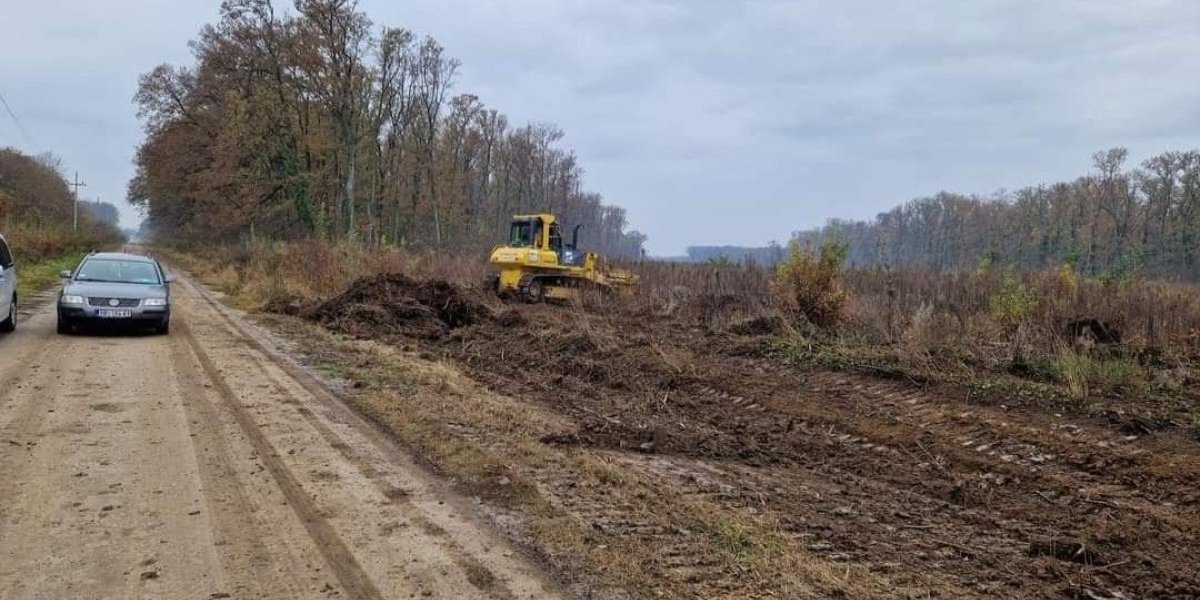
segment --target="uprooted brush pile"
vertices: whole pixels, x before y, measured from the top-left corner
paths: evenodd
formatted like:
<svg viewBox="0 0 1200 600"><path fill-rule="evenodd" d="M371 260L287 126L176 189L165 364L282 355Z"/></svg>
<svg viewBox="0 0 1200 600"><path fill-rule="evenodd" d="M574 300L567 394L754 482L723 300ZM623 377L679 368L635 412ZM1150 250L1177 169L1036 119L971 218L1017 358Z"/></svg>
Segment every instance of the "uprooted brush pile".
<svg viewBox="0 0 1200 600"><path fill-rule="evenodd" d="M773 514L781 536L801 541L814 557L864 567L904 589L928 590L941 597L972 595L1043 597L1054 592L1082 597L1200 597L1200 523L1195 474L1200 468L1200 449L1181 427L1131 431L1103 414L1046 405L1002 393L964 394L959 387L928 385L786 364L769 351L790 325L773 316L746 317L734 306L722 326L685 317L677 310L655 312L619 306L505 305L477 290L389 273L359 280L342 293L310 307L284 303L277 307L349 335L376 339L446 360L490 389L567 417L572 427L544 433L544 444L607 453L621 464L758 515ZM645 544L666 544L673 531L604 525L604 535L649 536ZM702 592L707 577L729 579L730 573L691 574ZM1086 554L1031 551L1043 547L1086 548ZM567 485L565 494L584 493Z"/></svg>
<svg viewBox="0 0 1200 600"><path fill-rule="evenodd" d="M268 310L299 315L307 319L319 322L333 330L361 337L409 337L428 340L442 339L450 330L479 323L492 317L492 311L475 296L445 281L416 281L399 273L385 273L358 280L342 293L316 305L309 307L298 305L292 300L268 306Z"/></svg>

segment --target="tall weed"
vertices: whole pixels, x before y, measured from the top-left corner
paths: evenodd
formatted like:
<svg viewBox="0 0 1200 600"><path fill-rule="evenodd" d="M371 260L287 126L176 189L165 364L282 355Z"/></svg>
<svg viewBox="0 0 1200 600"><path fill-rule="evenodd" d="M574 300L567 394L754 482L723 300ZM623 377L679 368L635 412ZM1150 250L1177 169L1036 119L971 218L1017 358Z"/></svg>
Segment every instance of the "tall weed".
<svg viewBox="0 0 1200 600"><path fill-rule="evenodd" d="M782 298L783 307L795 317L822 327L833 326L844 319L844 311L849 295L842 285L843 267L848 254L848 245L837 242L827 242L815 251L794 240L789 246L789 255L778 267L776 273L776 286Z"/></svg>

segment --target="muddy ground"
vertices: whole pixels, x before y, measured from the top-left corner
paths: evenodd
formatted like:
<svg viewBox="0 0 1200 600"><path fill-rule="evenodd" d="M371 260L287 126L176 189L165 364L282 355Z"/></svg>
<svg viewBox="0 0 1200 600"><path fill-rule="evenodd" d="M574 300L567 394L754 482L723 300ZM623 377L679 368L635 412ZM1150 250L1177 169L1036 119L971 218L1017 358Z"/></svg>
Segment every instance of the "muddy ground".
<svg viewBox="0 0 1200 600"><path fill-rule="evenodd" d="M954 386L927 385L788 363L773 352L776 326L747 322L717 329L697 327L685 316L580 306L500 304L484 296L440 282L414 281L395 274L360 281L341 295L315 306L278 302L272 309L300 316L348 336L374 339L452 364L491 391L546 410L566 423L539 436L543 444L566 452L591 452L619 469L673 492L635 505L598 487L578 486L570 474L531 470L537 489L594 531L591 543L621 540L654 549L651 593L746 596L781 594L751 555L768 551L771 542L716 527L708 534L695 532L695 521L663 498L699 498L758 524L769 523L770 540L781 540L813 572L865 572L874 586L817 586L822 594L959 597L1200 598L1199 445L1184 427L1159 430L1073 407L993 394L981 397Z"/></svg>

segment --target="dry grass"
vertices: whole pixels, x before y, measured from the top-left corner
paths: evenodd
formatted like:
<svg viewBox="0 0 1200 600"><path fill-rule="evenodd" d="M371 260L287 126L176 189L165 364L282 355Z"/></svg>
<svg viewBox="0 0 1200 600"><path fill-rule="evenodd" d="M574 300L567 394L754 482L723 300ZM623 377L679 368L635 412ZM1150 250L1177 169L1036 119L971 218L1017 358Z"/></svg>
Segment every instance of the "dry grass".
<svg viewBox="0 0 1200 600"><path fill-rule="evenodd" d="M119 244L122 240L118 231L105 227L85 227L75 232L68 226L31 224L10 222L0 226L0 234L4 235L13 252L15 258L21 265L29 265L57 259L69 255L77 255L93 250L107 249Z"/></svg>
<svg viewBox="0 0 1200 600"><path fill-rule="evenodd" d="M333 243L320 240L277 242L262 240L256 242L236 245L199 248L182 247L167 250L172 260L204 278L207 282L234 298L241 307L254 310L261 308L274 299L287 298L322 299L336 294L358 278L388 272L401 272L416 278L438 278L462 285L473 285L482 280L486 270L486 262L473 257L458 257L385 248L368 248L348 242Z"/></svg>
<svg viewBox="0 0 1200 600"><path fill-rule="evenodd" d="M692 264L645 262L622 265L635 271L641 282L632 295L587 298L577 309L582 333L597 347L608 347L611 341L590 325L589 313L614 311L665 316L711 330L774 335L785 339L794 359L817 360L829 366L897 370L925 380L974 381L1017 374L1035 383L1056 386L1064 396L1078 399L1148 393L1162 369L1178 370L1200 358L1200 287L1189 284L1138 279L1085 278L1066 267L1027 274L989 267L960 273L883 269L836 271L836 261L801 251L793 267L776 271L752 265ZM466 286L477 286L489 271L486 257L420 253L314 240L289 243L269 242L177 252L174 258L231 296L241 306L255 311L278 299L322 299L338 293L356 278L395 270L416 278L435 278ZM1097 319L1121 330L1123 343L1113 349L1081 346L1066 335L1067 323L1080 318ZM799 309L800 305L822 307L819 317ZM1066 357L1064 347L1079 358Z"/></svg>
<svg viewBox="0 0 1200 600"><path fill-rule="evenodd" d="M1190 421L1200 406L1192 394L1200 358L1200 286L1189 283L1132 278L1083 277L1068 266L1025 274L992 267L957 274L917 270L848 270L840 276L848 297L842 322L832 327L814 327L805 319L780 318L794 314L769 269L744 265L691 265L648 263L634 266L644 283L632 297L622 300L619 309L669 315L713 330L774 334L783 341L777 346L789 360L816 362L831 368L885 372L918 380L959 382L972 391L1007 390L1026 392L1055 403L1068 398L1087 410L1103 408L1146 410ZM1120 332L1120 343L1106 345L1072 337L1068 324L1083 319L1099 321Z"/></svg>
<svg viewBox="0 0 1200 600"><path fill-rule="evenodd" d="M934 314L951 318L955 327L945 329L935 342L940 344L975 348L1006 341L1019 327L1030 331L1037 343L1062 338L1069 320L1091 317L1112 324L1122 332L1124 344L1133 348L1192 353L1200 347L1200 288L1192 284L1128 278L1124 279L1084 278L1066 266L1046 271L1018 274L996 269L950 274L916 271L852 271L847 274L848 284L854 299L854 319L881 342L892 342L920 310L929 305Z"/></svg>
<svg viewBox="0 0 1200 600"><path fill-rule="evenodd" d="M116 231L105 227L87 227L75 233L68 227L20 223L9 223L0 227L0 234L4 235L18 266L18 293L20 297L27 298L59 282L59 273L63 270L74 269L87 251L112 249L122 241Z"/></svg>

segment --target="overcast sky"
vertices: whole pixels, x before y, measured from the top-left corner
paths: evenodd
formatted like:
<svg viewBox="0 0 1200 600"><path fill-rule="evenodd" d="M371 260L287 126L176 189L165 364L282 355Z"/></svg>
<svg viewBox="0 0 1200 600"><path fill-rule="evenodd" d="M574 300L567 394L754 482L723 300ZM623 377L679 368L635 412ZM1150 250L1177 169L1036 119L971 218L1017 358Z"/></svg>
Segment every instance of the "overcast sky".
<svg viewBox="0 0 1200 600"><path fill-rule="evenodd" d="M587 172L586 187L627 208L632 226L648 234L651 254L678 254L689 244L759 245L834 217L867 218L911 198L946 190L981 193L1074 177L1088 171L1093 150L1126 145L1137 161L1163 150L1200 147L1200 0L878 0L361 0L361 5L378 25L402 26L436 38L463 62L457 88L508 114L513 122L542 121L559 124ZM121 202L126 226L139 220L123 200L141 130L131 102L138 74L161 62L189 63L188 43L201 25L218 17L218 0L0 0L0 90L25 130L0 110L0 143L32 152L52 151L88 183L84 196Z"/></svg>

